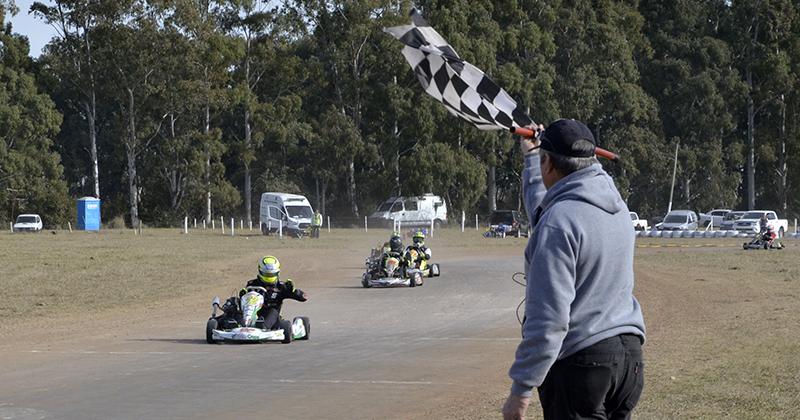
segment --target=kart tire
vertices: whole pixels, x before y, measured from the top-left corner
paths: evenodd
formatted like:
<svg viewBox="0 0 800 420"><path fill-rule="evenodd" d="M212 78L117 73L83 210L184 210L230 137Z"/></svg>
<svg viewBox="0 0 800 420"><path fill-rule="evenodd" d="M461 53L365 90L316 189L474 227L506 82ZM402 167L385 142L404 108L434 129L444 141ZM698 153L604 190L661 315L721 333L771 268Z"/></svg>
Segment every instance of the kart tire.
<svg viewBox="0 0 800 420"><path fill-rule="evenodd" d="M783 238L785 233L783 228L781 227L778 232L778 238Z"/></svg>
<svg viewBox="0 0 800 420"><path fill-rule="evenodd" d="M435 263L433 265L432 263L430 269L431 277L439 277L440 275L440 268L439 264Z"/></svg>
<svg viewBox="0 0 800 420"><path fill-rule="evenodd" d="M308 317L298 317L302 320L305 330L306 334L302 337L297 339L298 340L308 340L310 336L310 331L311 327L310 325L310 321Z"/></svg>
<svg viewBox="0 0 800 420"><path fill-rule="evenodd" d="M291 343L292 341L292 323L286 320L282 319L279 322L279 327L283 330L284 334L284 338L281 342L285 344Z"/></svg>
<svg viewBox="0 0 800 420"><path fill-rule="evenodd" d="M743 249L746 250L748 249L747 243L743 243Z"/></svg>
<svg viewBox="0 0 800 420"><path fill-rule="evenodd" d="M417 275L416 273L412 273L408 278L409 278L409 287L413 287L412 288L417 286L416 281Z"/></svg>
<svg viewBox="0 0 800 420"><path fill-rule="evenodd" d="M362 286L365 288L371 288L371 285L369 284L369 280L371 276L369 273L364 273L362 276Z"/></svg>
<svg viewBox="0 0 800 420"><path fill-rule="evenodd" d="M766 250L768 250L770 247L768 242L766 242L763 244L763 248Z"/></svg>
<svg viewBox="0 0 800 420"><path fill-rule="evenodd" d="M217 342L218 341L213 338L213 334L212 330L217 329L218 324L217 319L213 318L210 318L207 323L206 330L206 342L209 344L216 344Z"/></svg>

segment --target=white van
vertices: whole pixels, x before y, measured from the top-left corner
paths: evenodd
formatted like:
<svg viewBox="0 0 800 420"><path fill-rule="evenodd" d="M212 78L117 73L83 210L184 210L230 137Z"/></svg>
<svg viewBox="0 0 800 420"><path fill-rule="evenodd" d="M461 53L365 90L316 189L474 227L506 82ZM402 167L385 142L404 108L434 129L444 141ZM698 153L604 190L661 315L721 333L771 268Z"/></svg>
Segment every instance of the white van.
<svg viewBox="0 0 800 420"><path fill-rule="evenodd" d="M272 192L266 192L261 195L260 210L260 226L263 234L267 235L273 232L278 232L281 228L283 233L294 236L299 236L311 225L314 212L309 202L305 196L293 194Z"/></svg>
<svg viewBox="0 0 800 420"><path fill-rule="evenodd" d="M429 226L432 220L434 221L434 226L437 227L447 223L447 208L446 203L441 197L431 194L426 194L422 196L410 197L391 197L377 207L376 211L369 217L372 224L383 226L392 226L394 221L400 221L403 226Z"/></svg>

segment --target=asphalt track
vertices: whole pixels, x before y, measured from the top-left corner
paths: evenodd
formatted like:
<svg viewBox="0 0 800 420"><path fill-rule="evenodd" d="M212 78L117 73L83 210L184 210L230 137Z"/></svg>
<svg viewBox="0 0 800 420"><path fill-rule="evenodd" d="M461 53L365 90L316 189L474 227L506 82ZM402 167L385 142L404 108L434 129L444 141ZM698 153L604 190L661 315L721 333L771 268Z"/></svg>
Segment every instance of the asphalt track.
<svg viewBox="0 0 800 420"><path fill-rule="evenodd" d="M424 286L415 288L364 289L359 286L360 267L348 267L345 274L306 287L312 298L308 303L287 302L284 306L284 316L308 315L312 322L311 340L289 344L235 345L207 345L203 338L204 326L210 307L202 312L175 310L180 315L172 318L168 311L148 325L129 325L116 334L107 334L59 344L17 346L5 349L0 368L0 419L132 419L155 418L177 419L218 418L443 418L451 406L461 406L486 392L488 384L505 387L503 379L519 339L514 310L525 291L509 279L512 273L522 268L521 250L498 256L442 258L442 277L425 280Z"/></svg>

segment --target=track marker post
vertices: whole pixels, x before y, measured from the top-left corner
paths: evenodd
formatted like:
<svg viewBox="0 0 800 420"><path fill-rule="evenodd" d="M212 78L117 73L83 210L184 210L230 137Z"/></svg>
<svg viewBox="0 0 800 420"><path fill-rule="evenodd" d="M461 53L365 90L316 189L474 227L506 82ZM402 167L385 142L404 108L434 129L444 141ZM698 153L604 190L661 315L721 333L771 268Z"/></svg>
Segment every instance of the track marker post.
<svg viewBox="0 0 800 420"><path fill-rule="evenodd" d="M188 216L184 218L184 234L188 234Z"/></svg>
<svg viewBox="0 0 800 420"><path fill-rule="evenodd" d="M68 221L68 228L70 233L72 233L72 229L71 222Z"/></svg>
<svg viewBox="0 0 800 420"><path fill-rule="evenodd" d="M279 220L279 237L282 237L283 236L282 227L282 220Z"/></svg>
<svg viewBox="0 0 800 420"><path fill-rule="evenodd" d="M231 236L235 236L235 228L234 230L235 224L235 219L233 218L231 218L231 226L230 230L231 232Z"/></svg>
<svg viewBox="0 0 800 420"><path fill-rule="evenodd" d="M364 225L365 233L369 232L368 231L368 220L367 216L364 216Z"/></svg>
<svg viewBox="0 0 800 420"><path fill-rule="evenodd" d="M220 217L221 227L222 234L225 235L225 228L224 219L221 215Z"/></svg>
<svg viewBox="0 0 800 420"><path fill-rule="evenodd" d="M464 233L465 229L465 213L462 209L461 227L461 232Z"/></svg>
<svg viewBox="0 0 800 420"><path fill-rule="evenodd" d="M330 217L328 216L326 216L327 220L327 225L328 233L332 232L331 231Z"/></svg>
<svg viewBox="0 0 800 420"><path fill-rule="evenodd" d="M430 226L430 236L433 237L434 235L434 228L435 226L434 219L431 219Z"/></svg>

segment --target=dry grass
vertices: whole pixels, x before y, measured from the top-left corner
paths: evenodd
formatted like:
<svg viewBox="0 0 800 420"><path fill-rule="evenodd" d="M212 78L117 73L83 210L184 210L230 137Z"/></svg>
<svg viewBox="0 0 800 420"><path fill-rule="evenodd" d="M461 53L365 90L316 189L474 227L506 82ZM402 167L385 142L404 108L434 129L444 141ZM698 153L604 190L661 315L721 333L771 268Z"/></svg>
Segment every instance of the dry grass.
<svg viewBox="0 0 800 420"><path fill-rule="evenodd" d="M740 240L696 239L644 239L637 242L636 266L637 278L636 293L644 309L648 332L646 348L646 389L635 416L639 418L795 418L800 410L800 286L800 241L787 240L788 248L781 251L742 251ZM146 230L143 236L135 236L131 230L107 230L99 233L69 232L26 234L0 233L0 315L4 320L0 337L11 335L11 324L25 315L37 320L71 316L78 312L110 316L109 295L120 305L129 308L169 301L178 288L194 290L211 297L210 290L231 289L253 275L257 258L269 252L280 256L287 272L315 271L330 264L329 259L348 260L346 252L357 252L359 265L370 247L388 236L388 231L335 230L318 240L281 239L253 234L232 237L209 231L192 231L185 236L176 229ZM454 229L440 231L429 242L438 255L491 252L508 253L520 252L527 239L484 239L473 229L463 234ZM486 386L488 394L451 414L456 418L494 418L505 394L508 383L493 383ZM513 351L493 362L505 370ZM645 247L666 244L692 247ZM538 408L533 408L532 418L538 417ZM694 247L706 243L715 247Z"/></svg>

